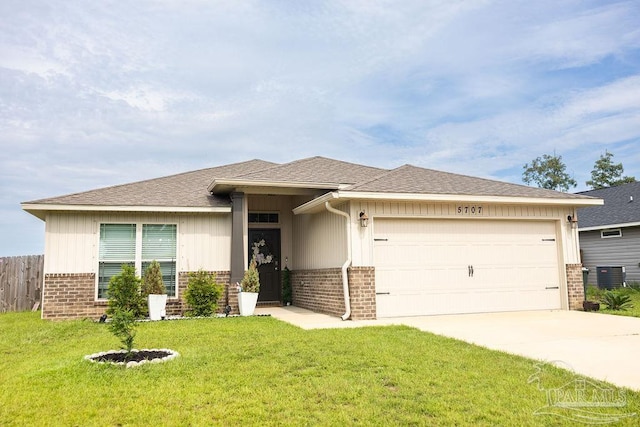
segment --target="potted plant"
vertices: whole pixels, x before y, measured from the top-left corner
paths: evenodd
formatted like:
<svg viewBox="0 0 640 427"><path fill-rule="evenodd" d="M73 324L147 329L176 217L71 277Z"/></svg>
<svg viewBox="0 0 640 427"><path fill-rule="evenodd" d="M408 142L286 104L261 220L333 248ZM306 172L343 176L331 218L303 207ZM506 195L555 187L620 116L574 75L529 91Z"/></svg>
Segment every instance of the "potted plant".
<svg viewBox="0 0 640 427"><path fill-rule="evenodd" d="M154 260L145 271L142 283L141 290L142 295L147 297L149 316L150 320L162 320L166 315L166 306L167 296L165 286L163 282L160 264Z"/></svg>
<svg viewBox="0 0 640 427"><path fill-rule="evenodd" d="M242 316L249 316L253 315L257 302L260 287L259 278L259 273L257 269L255 255L251 261L248 270L245 271L244 276L239 286L238 302L240 314Z"/></svg>

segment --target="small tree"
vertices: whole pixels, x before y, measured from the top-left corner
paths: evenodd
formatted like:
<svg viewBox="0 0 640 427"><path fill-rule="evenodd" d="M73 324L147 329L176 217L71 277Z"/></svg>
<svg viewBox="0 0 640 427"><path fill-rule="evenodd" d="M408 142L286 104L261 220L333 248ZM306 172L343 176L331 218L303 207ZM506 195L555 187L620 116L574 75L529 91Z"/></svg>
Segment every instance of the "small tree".
<svg viewBox="0 0 640 427"><path fill-rule="evenodd" d="M143 277L141 289L142 296L146 297L151 294L166 294L166 289L162 278L162 274L160 265L155 259L148 267L145 272Z"/></svg>
<svg viewBox="0 0 640 427"><path fill-rule="evenodd" d="M208 273L202 270L189 274L187 289L185 293L185 299L190 309L186 312L190 316L211 316L217 310L217 303L223 292L223 286L216 281L216 275L213 273Z"/></svg>
<svg viewBox="0 0 640 427"><path fill-rule="evenodd" d="M635 177L627 176L622 176L624 169L622 163L613 164L612 161L613 154L606 151L595 163L591 175L591 180L587 181L586 184L594 189L598 189L607 187L611 187L636 181Z"/></svg>
<svg viewBox="0 0 640 427"><path fill-rule="evenodd" d="M576 187L578 183L565 172L566 166L562 161L562 157L554 154L553 156L546 154L533 160L530 165L524 164L523 181L527 184L535 183L539 187L552 190L568 191L570 187Z"/></svg>
<svg viewBox="0 0 640 427"><path fill-rule="evenodd" d="M136 323L136 318L142 317L144 310L144 300L140 293L140 284L141 280L136 276L134 267L129 265L123 265L121 273L111 278L109 284L107 293L109 298L107 312L112 318L108 328L121 342L128 355L130 355L134 343Z"/></svg>
<svg viewBox="0 0 640 427"><path fill-rule="evenodd" d="M242 280L240 285L241 285L242 292L249 292L258 293L260 288L259 275L256 264L255 255L251 261L249 267L245 272Z"/></svg>
<svg viewBox="0 0 640 427"><path fill-rule="evenodd" d="M117 310L114 314L109 325L109 329L121 342L128 355L130 355L133 348L136 326L137 328L136 318L131 310Z"/></svg>
<svg viewBox="0 0 640 427"><path fill-rule="evenodd" d="M140 292L140 284L141 280L136 276L134 267L130 265L123 265L121 273L111 278L108 287L107 294L109 298L107 312L108 316L114 316L117 312L130 311L134 318L140 318L144 316L145 301Z"/></svg>

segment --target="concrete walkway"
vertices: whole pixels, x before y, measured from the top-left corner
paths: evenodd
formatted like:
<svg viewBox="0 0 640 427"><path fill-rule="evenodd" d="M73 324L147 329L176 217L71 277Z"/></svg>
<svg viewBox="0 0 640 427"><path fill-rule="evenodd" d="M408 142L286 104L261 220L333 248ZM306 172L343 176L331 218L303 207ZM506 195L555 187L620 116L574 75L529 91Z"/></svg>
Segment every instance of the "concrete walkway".
<svg viewBox="0 0 640 427"><path fill-rule="evenodd" d="M390 325L408 325L427 332L454 338L489 348L548 362L561 362L562 367L570 367L577 373L640 391L640 364L637 360L640 354L640 318L636 318L575 311L537 311L395 318L364 321L343 321L339 318L312 312L308 310L290 306L257 309L257 314L270 314L274 317L304 329L335 328Z"/></svg>

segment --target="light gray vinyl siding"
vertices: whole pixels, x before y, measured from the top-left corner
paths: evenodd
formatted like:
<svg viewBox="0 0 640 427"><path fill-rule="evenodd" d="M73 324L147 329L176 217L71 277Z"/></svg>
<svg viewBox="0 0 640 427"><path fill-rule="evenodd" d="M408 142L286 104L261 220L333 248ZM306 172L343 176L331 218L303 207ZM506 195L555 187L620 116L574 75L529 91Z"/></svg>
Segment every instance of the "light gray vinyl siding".
<svg viewBox="0 0 640 427"><path fill-rule="evenodd" d="M580 244L583 260L583 265L590 269L588 284L596 286L597 282L596 266L622 266L626 267L626 278L627 282L640 282L640 227L630 227L628 228L622 228L622 236L615 238L601 238L601 230L580 232Z"/></svg>

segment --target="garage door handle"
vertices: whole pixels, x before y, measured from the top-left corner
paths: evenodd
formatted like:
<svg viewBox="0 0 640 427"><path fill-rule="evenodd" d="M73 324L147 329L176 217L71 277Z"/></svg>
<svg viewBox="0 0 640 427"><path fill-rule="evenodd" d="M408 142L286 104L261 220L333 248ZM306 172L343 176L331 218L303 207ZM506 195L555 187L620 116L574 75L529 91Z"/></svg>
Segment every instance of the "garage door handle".
<svg viewBox="0 0 640 427"><path fill-rule="evenodd" d="M546 287L545 289L549 290L554 289L559 289L559 287L557 286L553 287L553 286L551 287Z"/></svg>
<svg viewBox="0 0 640 427"><path fill-rule="evenodd" d="M376 292L376 295L390 295L390 292Z"/></svg>
<svg viewBox="0 0 640 427"><path fill-rule="evenodd" d="M468 268L468 275L469 277L473 277L474 275L474 269L472 265L469 265Z"/></svg>

